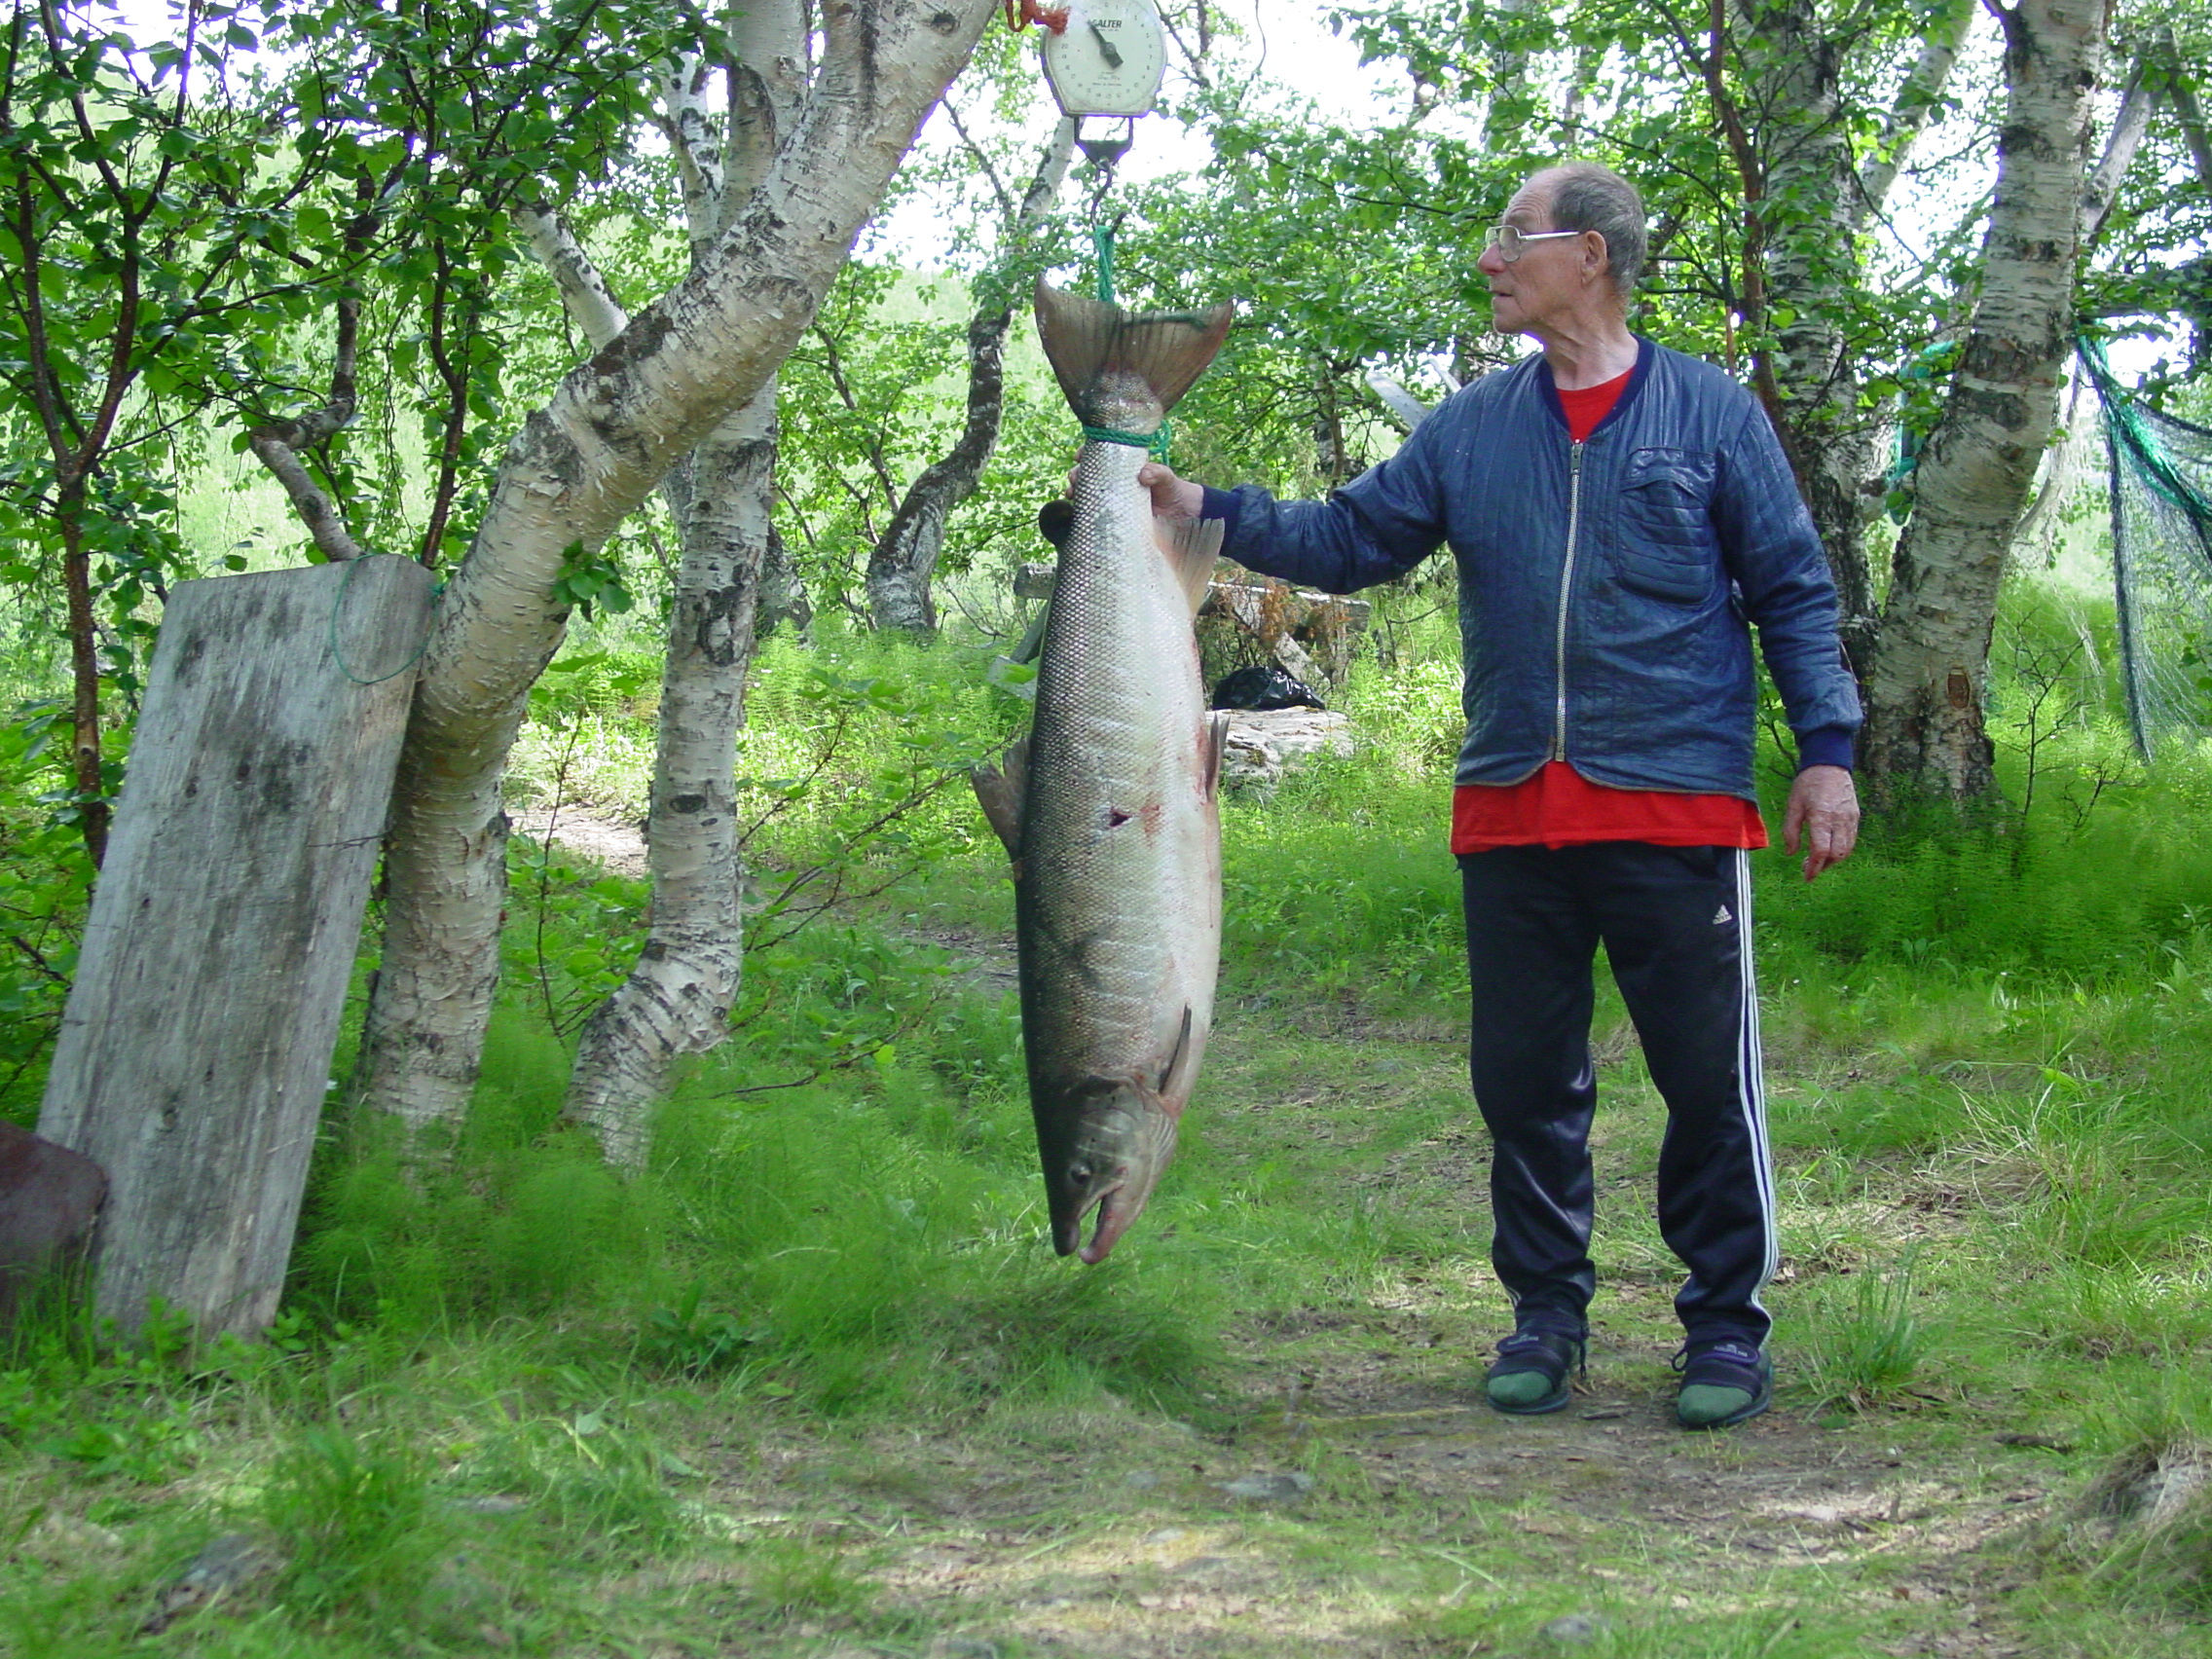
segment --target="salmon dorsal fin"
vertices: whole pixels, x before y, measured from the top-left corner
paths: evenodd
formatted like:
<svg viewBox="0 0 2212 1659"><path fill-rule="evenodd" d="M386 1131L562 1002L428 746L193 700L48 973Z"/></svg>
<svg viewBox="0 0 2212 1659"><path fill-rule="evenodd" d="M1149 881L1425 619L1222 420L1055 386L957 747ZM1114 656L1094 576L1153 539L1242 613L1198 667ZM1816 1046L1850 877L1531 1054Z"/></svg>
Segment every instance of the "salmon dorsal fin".
<svg viewBox="0 0 2212 1659"><path fill-rule="evenodd" d="M1154 538L1167 560L1187 599L1194 618L1204 602L1221 548L1226 522L1219 519L1154 519Z"/></svg>
<svg viewBox="0 0 2212 1659"><path fill-rule="evenodd" d="M1055 289L1040 278L1035 289L1034 305L1041 342L1066 398L1080 420L1093 426L1112 426L1128 418L1128 377L1142 383L1159 418L1164 417L1204 372L1227 336L1235 308L1225 303L1200 313L1128 313L1114 305Z"/></svg>
<svg viewBox="0 0 2212 1659"><path fill-rule="evenodd" d="M986 763L974 768L970 774L973 788L986 818L1018 867L1020 853L1020 824L1025 794L1028 737L1025 733L1008 745L995 764Z"/></svg>

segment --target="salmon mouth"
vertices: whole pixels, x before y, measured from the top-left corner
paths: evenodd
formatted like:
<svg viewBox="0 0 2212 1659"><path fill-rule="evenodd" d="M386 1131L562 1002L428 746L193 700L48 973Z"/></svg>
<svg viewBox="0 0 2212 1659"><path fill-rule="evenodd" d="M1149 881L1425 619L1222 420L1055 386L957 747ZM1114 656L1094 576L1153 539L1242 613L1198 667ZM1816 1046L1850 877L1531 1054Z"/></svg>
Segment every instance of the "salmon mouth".
<svg viewBox="0 0 2212 1659"><path fill-rule="evenodd" d="M1087 1265L1094 1265L1106 1257L1133 1218L1133 1211L1126 1212L1113 1201L1126 1188L1128 1172L1124 1166L1111 1182L1085 1196L1066 1215L1054 1219L1054 1252L1062 1257L1077 1253ZM1082 1236L1085 1218L1096 1210L1096 1222L1089 1244L1085 1245Z"/></svg>
<svg viewBox="0 0 2212 1659"><path fill-rule="evenodd" d="M1096 1205L1097 1219L1090 1242L1078 1253L1086 1265L1098 1265L1112 1251L1141 1206L1125 1206L1116 1201L1125 1189L1126 1182L1120 1182L1100 1195Z"/></svg>

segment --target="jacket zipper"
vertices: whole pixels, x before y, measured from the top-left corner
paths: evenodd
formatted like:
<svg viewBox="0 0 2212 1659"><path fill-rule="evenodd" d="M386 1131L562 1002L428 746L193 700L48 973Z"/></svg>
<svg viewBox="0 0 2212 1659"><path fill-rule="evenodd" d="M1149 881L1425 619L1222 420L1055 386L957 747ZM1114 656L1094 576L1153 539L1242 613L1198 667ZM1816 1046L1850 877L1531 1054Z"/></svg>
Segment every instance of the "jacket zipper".
<svg viewBox="0 0 2212 1659"><path fill-rule="evenodd" d="M1579 521L1580 475L1585 442L1575 441L1570 444L1570 498L1566 552L1559 595L1555 668L1557 691L1554 743L1550 759L1564 761L1567 730L1567 643L1569 594L1576 561Z"/></svg>

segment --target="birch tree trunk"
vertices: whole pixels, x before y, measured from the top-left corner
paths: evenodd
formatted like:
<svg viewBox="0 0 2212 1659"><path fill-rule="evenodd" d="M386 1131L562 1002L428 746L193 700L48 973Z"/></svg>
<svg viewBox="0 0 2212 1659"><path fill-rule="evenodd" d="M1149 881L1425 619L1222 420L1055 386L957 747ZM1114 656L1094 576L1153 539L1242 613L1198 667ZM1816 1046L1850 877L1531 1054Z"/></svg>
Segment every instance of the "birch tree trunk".
<svg viewBox="0 0 2212 1659"><path fill-rule="evenodd" d="M1515 37L1523 30L1519 20L1531 12L1533 0L1498 0L1488 25L1503 43L1493 46L1488 55L1489 94L1482 131L1482 146L1494 153L1517 148L1534 108L1530 51Z"/></svg>
<svg viewBox="0 0 2212 1659"><path fill-rule="evenodd" d="M1879 804L1917 794L1968 803L1994 793L1993 751L1984 726L1983 695L1989 647L2007 551L2053 427L2073 332L2076 265L2082 242L2083 183L2089 155L2091 111L2111 12L2105 0L2020 0L1997 12L2006 33L2007 112L2000 131L1999 171L1977 297L1944 411L1918 468L1914 509L1897 550L1873 670L1862 761Z"/></svg>
<svg viewBox="0 0 2212 1659"><path fill-rule="evenodd" d="M949 452L923 471L905 493L870 554L866 579L871 618L875 627L927 635L938 625L930 588L951 512L975 492L999 437L1004 412L1004 348L1015 310L1012 303L995 300L978 309L967 328L969 378L963 430ZM1063 119L1049 141L1021 202L1004 203L1008 217L1002 240L1002 263L1016 256L1024 240L1051 210L1074 154L1076 122Z"/></svg>
<svg viewBox="0 0 2212 1659"><path fill-rule="evenodd" d="M675 1061L721 1043L742 977L744 939L734 761L756 640L756 599L767 538L776 445L775 391L771 384L693 452L687 467L688 500L682 518L682 562L672 605L647 826L652 903L647 938L630 974L585 1023L571 1075L565 1116L591 1127L611 1163L641 1167L648 1150L649 1110L666 1091Z"/></svg>
<svg viewBox="0 0 2212 1659"><path fill-rule="evenodd" d="M1814 0L1747 0L1738 13L1740 54L1759 120L1760 212L1768 308L1775 342L1771 366L1780 435L1824 543L1838 591L1840 626L1847 653L1862 677L1871 664L1877 620L1863 536L1873 507L1880 419L1860 405L1861 371L1850 322L1860 267L1859 239L1880 210L1901 162L1939 100L1973 11L1973 0L1952 0L1934 19L1865 169L1855 161L1842 93L1847 42Z"/></svg>
<svg viewBox="0 0 2212 1659"><path fill-rule="evenodd" d="M756 633L763 640L785 627L802 641L809 637L814 613L812 604L799 571L778 530L771 524L762 566L756 610Z"/></svg>
<svg viewBox="0 0 2212 1659"><path fill-rule="evenodd" d="M364 1099L416 1130L461 1118L475 1081L497 978L505 830L498 783L533 683L557 647L568 615L551 591L571 549L595 550L685 454L761 392L805 326L936 99L969 55L993 9L987 0L846 0L818 9L820 62L790 129L780 132L763 181L729 226L713 236L685 282L634 317L614 341L568 378L508 447L471 551L448 587L419 682L387 839L386 941L363 1040Z"/></svg>
<svg viewBox="0 0 2212 1659"><path fill-rule="evenodd" d="M1772 346L1766 352L1779 434L1829 556L1845 626L1871 615L1871 602L1861 539L1862 513L1860 492L1863 419L1858 414L1856 375L1847 345L1848 296L1859 272L1850 199L1855 170L1842 110L1843 43L1827 28L1817 0L1752 0L1740 9L1736 35L1752 106L1760 112L1756 140L1760 173L1756 202Z"/></svg>
<svg viewBox="0 0 2212 1659"><path fill-rule="evenodd" d="M663 679L646 835L653 903L647 938L630 974L585 1024L573 1068L564 1115L592 1128L610 1162L641 1167L648 1152L649 1111L665 1092L678 1058L719 1046L741 982L744 943L734 764L755 644L760 577L771 539L777 432L774 380L687 458L669 493L682 542ZM710 120L701 100L708 82L699 66L679 71L666 88L665 132L679 160L695 260L704 257L734 207L759 187L803 94L801 20L795 9L757 7L738 19L732 38L739 55L724 122Z"/></svg>
<svg viewBox="0 0 2212 1659"><path fill-rule="evenodd" d="M720 1042L742 974L743 939L733 756L754 645L754 594L768 539L775 447L775 390L773 381L672 470L661 486L682 545L672 604L647 825L652 921L632 974L587 1021L572 1074L567 1115L595 1128L610 1160L630 1167L645 1155L645 1108L663 1091L674 1060ZM598 273L557 214L528 208L515 216L562 291L567 310L596 347L616 337L628 322ZM673 117L667 124L673 144L706 141ZM672 110L688 94L680 83L671 89Z"/></svg>

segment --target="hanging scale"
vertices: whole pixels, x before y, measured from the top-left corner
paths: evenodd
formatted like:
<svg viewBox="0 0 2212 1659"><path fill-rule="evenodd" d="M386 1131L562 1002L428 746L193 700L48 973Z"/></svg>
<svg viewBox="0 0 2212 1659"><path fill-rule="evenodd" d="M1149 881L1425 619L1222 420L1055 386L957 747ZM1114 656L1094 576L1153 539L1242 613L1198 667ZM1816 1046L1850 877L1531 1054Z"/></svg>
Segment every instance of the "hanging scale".
<svg viewBox="0 0 2212 1659"><path fill-rule="evenodd" d="M1166 33L1154 0L1070 0L1061 7L1041 7L1037 0L1007 0L1008 20L1016 29L1034 21L1046 29L1041 50L1045 76L1062 112L1078 122L1077 143L1102 181L1131 145L1135 118L1154 109L1163 80ZM1081 120L1095 117L1117 119L1123 124L1119 134L1084 136Z"/></svg>

